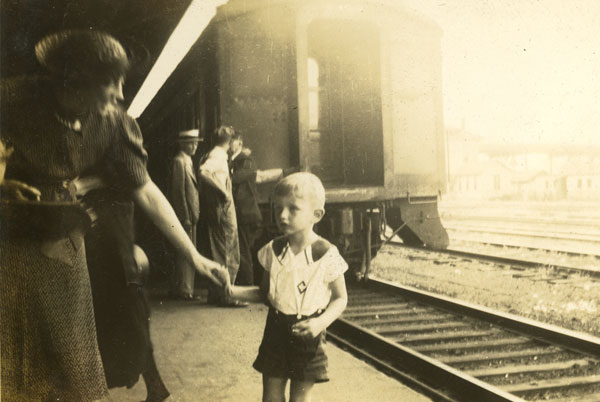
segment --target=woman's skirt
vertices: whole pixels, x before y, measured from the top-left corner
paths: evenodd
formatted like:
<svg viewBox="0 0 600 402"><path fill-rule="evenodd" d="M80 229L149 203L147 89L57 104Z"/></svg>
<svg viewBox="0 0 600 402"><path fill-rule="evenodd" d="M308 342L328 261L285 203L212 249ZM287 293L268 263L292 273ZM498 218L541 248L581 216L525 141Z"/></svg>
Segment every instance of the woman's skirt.
<svg viewBox="0 0 600 402"><path fill-rule="evenodd" d="M146 294L142 286L133 283L128 285L126 274L127 265L135 264L133 256L133 207L113 205L109 210L99 213L100 218L94 228L89 231L85 238L87 258L93 296L99 347L109 388L126 386L131 388L151 363L152 349L149 326L150 309ZM112 216L109 216L103 212L112 212Z"/></svg>
<svg viewBox="0 0 600 402"><path fill-rule="evenodd" d="M4 233L0 241L1 338L2 400L11 401L44 401L49 400L72 401L91 401L100 399L107 395L107 388L97 342L91 291L83 243L80 236L65 236L54 241L51 248L58 251L59 258L48 258L49 252L41 253L45 245L39 240L30 240L12 237Z"/></svg>

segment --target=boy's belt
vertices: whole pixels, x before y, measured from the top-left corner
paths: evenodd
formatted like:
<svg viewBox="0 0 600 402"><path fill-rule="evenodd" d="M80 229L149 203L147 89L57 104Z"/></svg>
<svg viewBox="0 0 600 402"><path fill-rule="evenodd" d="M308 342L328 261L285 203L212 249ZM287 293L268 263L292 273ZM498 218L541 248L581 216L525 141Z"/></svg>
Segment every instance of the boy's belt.
<svg viewBox="0 0 600 402"><path fill-rule="evenodd" d="M275 315L280 316L289 320L295 321L299 321L320 316L324 311L324 309L319 308L313 313L309 315L295 315L285 314L282 312L271 306L269 306L270 309Z"/></svg>

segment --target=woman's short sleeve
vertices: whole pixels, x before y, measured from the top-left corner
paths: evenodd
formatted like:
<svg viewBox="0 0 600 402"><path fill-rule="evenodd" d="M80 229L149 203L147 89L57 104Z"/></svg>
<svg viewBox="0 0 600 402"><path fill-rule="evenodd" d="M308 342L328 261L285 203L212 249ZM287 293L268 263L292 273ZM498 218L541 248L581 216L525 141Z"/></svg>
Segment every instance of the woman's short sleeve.
<svg viewBox="0 0 600 402"><path fill-rule="evenodd" d="M323 280L327 283L330 283L336 280L339 276L344 274L348 270L348 265L341 255L340 255L338 250L335 246L331 246L327 253L323 257L321 263L325 271L324 272Z"/></svg>
<svg viewBox="0 0 600 402"><path fill-rule="evenodd" d="M148 181L149 177L146 168L146 164L148 156L143 146L143 140L140 128L135 120L124 113L116 121L116 138L109 151L105 168L111 182L118 187L130 190L140 187Z"/></svg>
<svg viewBox="0 0 600 402"><path fill-rule="evenodd" d="M258 252L258 260L262 267L268 272L270 272L272 263L272 258L273 254L272 249L272 242L269 242L268 244L261 248Z"/></svg>

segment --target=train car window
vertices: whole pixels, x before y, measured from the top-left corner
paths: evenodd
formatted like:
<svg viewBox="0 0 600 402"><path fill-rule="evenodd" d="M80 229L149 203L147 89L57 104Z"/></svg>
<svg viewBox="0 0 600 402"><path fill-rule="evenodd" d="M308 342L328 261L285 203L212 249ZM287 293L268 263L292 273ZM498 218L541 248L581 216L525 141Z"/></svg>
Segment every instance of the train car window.
<svg viewBox="0 0 600 402"><path fill-rule="evenodd" d="M335 185L383 185L383 141L381 107L381 77L379 28L375 25L365 21L319 19L311 22L308 28L308 50L307 69L309 142L307 156L311 171L319 175L324 182Z"/></svg>
<svg viewBox="0 0 600 402"><path fill-rule="evenodd" d="M309 102L309 128L311 133L310 136L312 140L314 136L320 137L319 132L319 115L320 111L319 94L319 67L317 61L313 58L308 58L308 80Z"/></svg>

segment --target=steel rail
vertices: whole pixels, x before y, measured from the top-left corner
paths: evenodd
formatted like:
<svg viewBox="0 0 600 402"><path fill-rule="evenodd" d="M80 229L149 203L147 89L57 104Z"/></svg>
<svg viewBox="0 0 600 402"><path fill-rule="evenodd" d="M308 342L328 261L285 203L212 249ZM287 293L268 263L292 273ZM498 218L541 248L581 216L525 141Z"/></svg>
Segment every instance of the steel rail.
<svg viewBox="0 0 600 402"><path fill-rule="evenodd" d="M454 249L447 249L441 251L449 254L462 257L472 258L510 265L517 265L527 267L548 267L558 271L582 274L596 277L600 277L600 270L595 270L590 268L580 267L574 267L554 264L550 264L529 260L516 259L512 258L488 255Z"/></svg>
<svg viewBox="0 0 600 402"><path fill-rule="evenodd" d="M404 346L390 341L371 331L362 328L344 319L338 319L328 329L333 335L345 340L352 345L368 345L369 352L362 355L371 362L394 362L384 364L399 372L411 373L411 375L403 374L408 378L420 378L427 379L427 383L436 385L440 391L436 392L437 400L459 400L465 402L524 402L523 399L481 381L447 365ZM423 387L424 381L414 380L418 388ZM435 389L434 387L425 385L428 389Z"/></svg>
<svg viewBox="0 0 600 402"><path fill-rule="evenodd" d="M568 236L563 233L549 232L542 229L535 231L530 231L515 229L507 229L479 226L455 225L444 223L444 226L447 230L458 231L485 233L500 235L520 236L520 237L567 241L572 242L583 242L595 244L600 243L600 238L598 235L580 234L572 234Z"/></svg>
<svg viewBox="0 0 600 402"><path fill-rule="evenodd" d="M432 348L416 345L402 345L407 338L394 335L411 327L403 317L410 312L401 300L413 302L426 308L438 309L452 315L459 315L478 322L496 325L498 329L513 333L513 338L505 338L505 343L512 341L523 344L523 340L531 342L541 342L547 346L541 352L538 346L532 351L536 355L548 355L566 353L577 353L595 361L600 360L600 339L589 335L576 332L436 294L382 280L371 279L362 286L367 293L355 288L354 303L349 303L349 313L332 324L328 333L337 343L383 370L422 390L436 400L456 400L472 402L489 401L525 401L511 391L521 394L545 387L557 387L552 383L521 389L523 384L512 386L493 386L475 377L477 370L469 372L449 366L454 359L470 361L472 356L436 358L427 356L425 351ZM386 308L380 316L370 304L382 299L386 307L387 295L398 297L398 308L392 311ZM527 356L532 354L530 350L491 353L484 359L505 358ZM547 369L569 367L580 360L571 360L564 364L546 364ZM537 371L535 367L516 366L512 367L513 372ZM374 321L368 319L369 314L374 315L380 330L368 329ZM398 330L390 319L384 318L385 314L398 316ZM598 384L597 375L582 379L591 384ZM484 343L500 345L503 340L497 339ZM442 350L453 347L451 342L447 347L442 344L437 349ZM418 334L413 341L428 338ZM465 339L476 333L463 332ZM488 369L486 373L497 373Z"/></svg>
<svg viewBox="0 0 600 402"><path fill-rule="evenodd" d="M470 236L468 231L455 231L455 234L451 236L451 240L472 243L485 244L503 246L513 248L519 248L552 253L565 254L572 256L589 257L594 257L600 260L600 248L596 245L592 245L588 243L574 242L567 248L565 245L553 246L546 244L535 245L535 239L524 237L521 239L533 240L533 243L518 242L514 239L509 240L507 237L502 238L495 235L488 238L484 237L475 238ZM588 251L581 251L581 246L585 247ZM453 231L449 228L449 232Z"/></svg>
<svg viewBox="0 0 600 402"><path fill-rule="evenodd" d="M461 402L460 400L453 398L437 389L430 386L416 377L409 374L409 372L389 363L389 359L384 358L380 358L368 348L362 347L359 339L345 339L349 336L343 337L335 334L341 331L347 335L343 326L347 324L353 325L343 320L339 320L333 323L335 333L328 329L327 338L341 348L349 352L359 358L366 361L381 371L399 380L411 388L420 392L432 398L436 401L445 402ZM368 343L373 345L373 342Z"/></svg>
<svg viewBox="0 0 600 402"><path fill-rule="evenodd" d="M559 253L568 255L572 257L594 257L600 259L600 255L570 251L557 249L543 248L536 247L532 246L527 246L515 244L501 243L497 243L490 241L483 241L464 239L458 239L458 240L469 243L477 243L495 247L501 247L516 248L525 249L533 251L539 251Z"/></svg>
<svg viewBox="0 0 600 402"><path fill-rule="evenodd" d="M532 223L538 225L552 225L562 227L573 227L596 228L600 226L600 217L588 217L584 218L582 217L566 219L564 218L538 216L533 217L498 215L468 215L458 214L447 211L442 211L440 216L443 221L459 221L482 222L490 222L517 223L528 224Z"/></svg>
<svg viewBox="0 0 600 402"><path fill-rule="evenodd" d="M383 290L391 292L438 307L451 312L465 315L497 325L503 328L512 330L551 344L557 345L565 349L585 354L600 360L600 338L522 317L512 314L502 312L482 306L429 292L408 286L401 285L383 280L370 279L367 286L372 289Z"/></svg>
<svg viewBox="0 0 600 402"><path fill-rule="evenodd" d="M444 254L452 255L465 258L469 258L503 264L520 266L529 268L542 267L552 268L553 269L560 272L575 273L592 276L593 277L600 277L600 270L596 270L582 267L573 267L526 260L482 254L454 249L433 250L427 249L421 247L409 246L397 241L390 241L389 243L395 246L422 251L434 252Z"/></svg>

